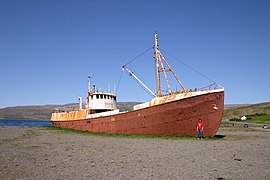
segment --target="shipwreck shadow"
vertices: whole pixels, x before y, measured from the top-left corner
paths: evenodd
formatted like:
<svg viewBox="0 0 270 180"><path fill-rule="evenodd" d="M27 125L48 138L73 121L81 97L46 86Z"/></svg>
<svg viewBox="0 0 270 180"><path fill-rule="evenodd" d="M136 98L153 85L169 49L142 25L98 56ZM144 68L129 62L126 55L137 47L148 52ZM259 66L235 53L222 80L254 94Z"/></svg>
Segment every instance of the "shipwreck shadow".
<svg viewBox="0 0 270 180"><path fill-rule="evenodd" d="M215 135L214 138L218 138L221 139L227 137L224 135Z"/></svg>

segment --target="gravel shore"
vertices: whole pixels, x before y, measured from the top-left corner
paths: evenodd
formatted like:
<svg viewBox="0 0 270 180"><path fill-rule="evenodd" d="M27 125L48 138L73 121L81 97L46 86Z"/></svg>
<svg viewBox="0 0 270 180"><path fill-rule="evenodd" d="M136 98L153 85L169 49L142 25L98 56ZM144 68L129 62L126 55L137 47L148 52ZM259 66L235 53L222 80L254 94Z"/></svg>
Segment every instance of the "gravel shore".
<svg viewBox="0 0 270 180"><path fill-rule="evenodd" d="M2 126L0 129L0 143L1 147L0 154L0 175L1 179L270 179L270 129L221 128L218 133L222 138L212 140L206 139L202 140L192 139L174 139L115 137L107 137L95 135L87 135L58 130L53 130L41 127L12 127Z"/></svg>

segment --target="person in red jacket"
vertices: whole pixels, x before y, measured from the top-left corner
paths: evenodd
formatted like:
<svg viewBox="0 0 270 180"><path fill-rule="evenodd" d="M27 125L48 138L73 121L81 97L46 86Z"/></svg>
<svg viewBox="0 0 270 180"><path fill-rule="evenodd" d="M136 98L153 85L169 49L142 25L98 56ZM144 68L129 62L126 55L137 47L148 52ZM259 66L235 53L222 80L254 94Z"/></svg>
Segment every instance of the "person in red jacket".
<svg viewBox="0 0 270 180"><path fill-rule="evenodd" d="M198 139L202 139L202 135L204 127L201 119L198 120L197 129L198 135Z"/></svg>

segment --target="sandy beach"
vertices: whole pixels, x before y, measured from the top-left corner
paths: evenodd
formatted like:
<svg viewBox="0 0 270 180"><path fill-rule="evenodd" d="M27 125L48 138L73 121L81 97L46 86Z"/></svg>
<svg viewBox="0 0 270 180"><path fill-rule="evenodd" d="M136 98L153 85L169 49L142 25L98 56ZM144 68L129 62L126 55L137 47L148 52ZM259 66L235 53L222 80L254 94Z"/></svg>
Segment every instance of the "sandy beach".
<svg viewBox="0 0 270 180"><path fill-rule="evenodd" d="M270 179L270 130L260 128L254 129L250 128L246 129L242 128L221 128L218 133L222 138L212 140L206 139L202 140L192 139L174 139L115 137L107 137L95 135L87 135L58 130L53 130L42 127L12 127L2 126L0 129L0 142L1 146L0 155L0 175L1 179Z"/></svg>

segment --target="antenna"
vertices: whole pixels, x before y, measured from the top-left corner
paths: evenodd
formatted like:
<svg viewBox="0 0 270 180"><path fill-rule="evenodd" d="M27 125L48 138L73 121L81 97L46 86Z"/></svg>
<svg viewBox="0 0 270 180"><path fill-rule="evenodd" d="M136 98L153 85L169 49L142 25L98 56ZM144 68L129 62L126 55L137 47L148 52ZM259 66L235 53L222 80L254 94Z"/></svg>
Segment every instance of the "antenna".
<svg viewBox="0 0 270 180"><path fill-rule="evenodd" d="M82 110L82 97L80 95L77 97L79 101L79 110Z"/></svg>
<svg viewBox="0 0 270 180"><path fill-rule="evenodd" d="M91 78L93 77L88 76L88 93L90 93L91 89L91 85L90 87L91 83Z"/></svg>

